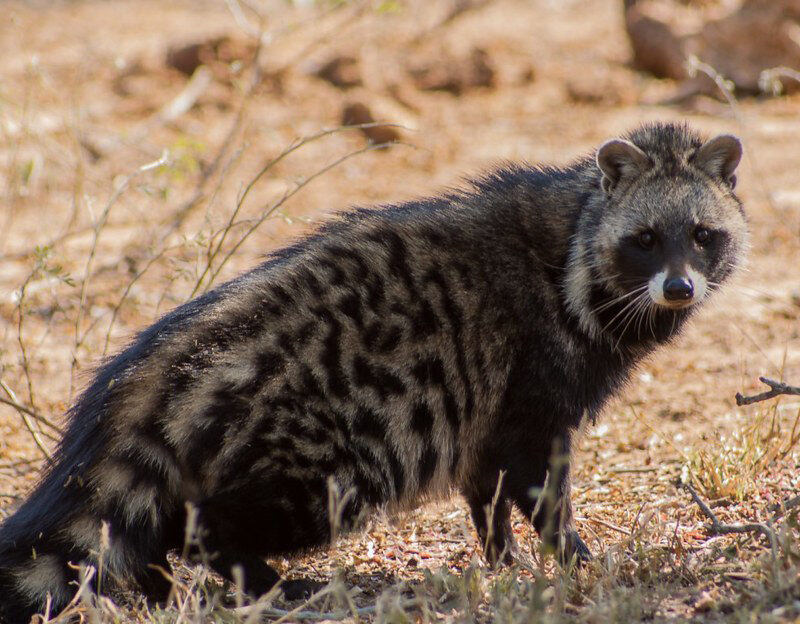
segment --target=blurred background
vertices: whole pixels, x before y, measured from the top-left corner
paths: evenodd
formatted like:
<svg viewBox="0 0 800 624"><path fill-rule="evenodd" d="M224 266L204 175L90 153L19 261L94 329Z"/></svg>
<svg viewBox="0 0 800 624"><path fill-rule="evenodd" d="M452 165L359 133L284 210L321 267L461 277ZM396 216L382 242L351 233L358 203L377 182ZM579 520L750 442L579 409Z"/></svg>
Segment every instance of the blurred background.
<svg viewBox="0 0 800 624"><path fill-rule="evenodd" d="M673 483L682 474L730 520L764 520L776 504L798 490L798 402L737 410L733 393L759 391L759 374L800 384L800 9L799 0L294 0L130 0L4 1L0 18L0 458L0 515L5 516L32 483L58 438L63 413L100 358L117 350L138 330L175 305L244 270L334 212L356 205L396 202L441 190L507 160L564 164L642 122L683 119L706 134L729 132L741 136L747 151L738 178L753 232L750 266L676 345L649 361L580 447L575 484L580 529L595 552L612 553L616 563L538 603L559 617L601 621L628 612L623 621L669 617L713 617L752 612L774 619L800 615L797 560L787 555L771 573L763 572L764 542L708 541L703 518ZM331 554L301 563L320 577L346 565L349 583L376 597L399 582L425 580L423 570L473 569L476 546L460 500L414 513L391 531L380 525ZM468 600L456 613L497 613L498 602ZM512 619L530 607L530 592L508 607ZM514 528L522 541L534 538L519 518ZM420 546L419 534L435 528L436 539ZM630 555L634 538L645 555Z"/></svg>

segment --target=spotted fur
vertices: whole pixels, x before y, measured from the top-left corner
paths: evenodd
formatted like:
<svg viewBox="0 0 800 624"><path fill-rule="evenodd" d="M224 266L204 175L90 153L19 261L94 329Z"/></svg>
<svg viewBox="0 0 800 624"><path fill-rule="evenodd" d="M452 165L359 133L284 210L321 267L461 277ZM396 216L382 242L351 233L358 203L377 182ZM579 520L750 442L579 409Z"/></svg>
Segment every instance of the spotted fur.
<svg viewBox="0 0 800 624"><path fill-rule="evenodd" d="M164 599L169 587L155 567L168 568L166 553L183 545L188 504L197 510L203 544L213 569L232 579L232 565L242 565L246 588L253 595L269 590L280 578L262 557L291 555L330 542L329 498L332 484L344 497L340 512L345 526L381 506L407 506L457 490L465 496L490 560L507 559L513 545L508 513L516 505L541 531L550 519L557 530L551 535L568 555L590 556L571 524L568 462L550 476L560 500L537 507L532 492L544 485L554 447L569 455L573 435L585 417L594 418L641 358L676 335L695 306L675 308L637 298L637 319L626 316L625 305L680 253L683 264L704 277L709 293L742 259L746 235L742 209L731 188L737 142L706 143L683 125L648 125L565 168L508 166L475 181L470 190L394 206L350 211L312 235L275 253L264 264L167 314L102 367L70 412L70 422L53 466L22 506L0 528L0 612L6 622L24 621L51 597L54 610L64 606L74 591L72 562L96 564L104 525L108 534L102 562L108 577L135 580L152 599ZM645 227L665 240L658 258L642 254L628 243ZM683 240L700 223L713 230L717 243L699 251ZM504 476L494 512L487 516L502 471ZM286 593L301 593L304 585L285 580Z"/></svg>

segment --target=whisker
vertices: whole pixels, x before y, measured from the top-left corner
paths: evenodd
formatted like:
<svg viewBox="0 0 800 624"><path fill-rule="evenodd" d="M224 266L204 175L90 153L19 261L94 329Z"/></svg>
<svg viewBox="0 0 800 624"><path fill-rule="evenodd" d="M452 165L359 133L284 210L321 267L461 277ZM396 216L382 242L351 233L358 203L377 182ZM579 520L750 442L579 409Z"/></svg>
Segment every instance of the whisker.
<svg viewBox="0 0 800 624"><path fill-rule="evenodd" d="M647 298L643 298L640 306L640 310L639 319L637 320L636 327L637 336L641 339L642 335L642 329L649 311L651 305Z"/></svg>
<svg viewBox="0 0 800 624"><path fill-rule="evenodd" d="M623 328L619 338L618 342L619 344L630 326L634 330L638 323L638 319L643 311L643 307L648 305L646 297L639 297L637 300L637 304L633 309L632 313L629 320Z"/></svg>
<svg viewBox="0 0 800 624"><path fill-rule="evenodd" d="M657 312L656 306L652 305L650 308L648 315L648 326L655 341L657 339L655 331L655 319Z"/></svg>
<svg viewBox="0 0 800 624"><path fill-rule="evenodd" d="M593 309L594 313L598 313L619 302L623 300L636 294L642 289L638 289L625 293L625 294L610 300L604 303Z"/></svg>
<svg viewBox="0 0 800 624"><path fill-rule="evenodd" d="M606 325L606 326L601 329L601 333L604 333L615 320L626 312L631 306L635 305L639 297L647 293L641 293L635 298L626 304ZM623 316L623 322L626 317L627 316ZM613 329L609 332L613 334ZM614 328L619 325L619 322Z"/></svg>
<svg viewBox="0 0 800 624"><path fill-rule="evenodd" d="M637 294L636 291L631 291L607 301L593 309L592 311L596 313L601 312L612 306L617 303L624 300Z"/></svg>
<svg viewBox="0 0 800 624"><path fill-rule="evenodd" d="M640 293L637 297L624 308L623 312L627 311L625 315L608 331L612 334L619 328L622 327L622 330L618 340L614 348L616 349L631 321L635 318L638 308L642 301L647 297L647 293Z"/></svg>
<svg viewBox="0 0 800 624"><path fill-rule="evenodd" d="M762 290L748 286L744 286L739 284L731 284L731 288L734 290L744 294L748 293L755 293L767 298L774 299L778 298L777 294Z"/></svg>
<svg viewBox="0 0 800 624"><path fill-rule="evenodd" d="M617 350L626 332L632 321L636 318L638 307L643 297L641 295L634 300L637 305L633 307L629 314L624 317L623 320L625 323L615 344L613 348ZM622 325L621 321L617 326Z"/></svg>

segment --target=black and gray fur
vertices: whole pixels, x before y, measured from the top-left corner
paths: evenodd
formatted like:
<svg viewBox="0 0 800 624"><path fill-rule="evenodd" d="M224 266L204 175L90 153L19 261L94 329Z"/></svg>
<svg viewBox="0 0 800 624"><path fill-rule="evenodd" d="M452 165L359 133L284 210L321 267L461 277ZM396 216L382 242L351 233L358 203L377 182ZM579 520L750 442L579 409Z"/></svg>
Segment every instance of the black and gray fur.
<svg viewBox="0 0 800 624"><path fill-rule="evenodd" d="M346 523L380 506L408 506L455 489L464 494L491 562L507 558L513 547L509 516L514 505L541 530L550 519L565 555L590 556L572 525L568 464L549 477L561 500L537 507L531 492L544 485L554 447L568 454L581 421L593 420L643 357L676 335L695 307L741 263L746 245L746 221L732 186L742 147L734 136L721 136L705 143L684 125L656 124L604 144L595 155L564 168L508 166L475 181L471 190L384 208L355 210L272 256L263 265L170 312L103 367L70 412L69 426L53 465L34 492L0 528L0 612L5 622L24 621L50 598L56 611L74 595L72 562L96 563L103 524L111 537L102 562L108 576L135 580L152 599L164 599L169 585L153 566L168 568L166 553L183 545L188 502L197 510L211 567L230 579L232 565L242 565L247 592L260 595L280 579L261 557L290 555L330 541L329 487L351 493L341 512ZM493 499L501 470L505 474L490 528L485 510ZM284 591L295 596L305 589L301 581L285 581Z"/></svg>

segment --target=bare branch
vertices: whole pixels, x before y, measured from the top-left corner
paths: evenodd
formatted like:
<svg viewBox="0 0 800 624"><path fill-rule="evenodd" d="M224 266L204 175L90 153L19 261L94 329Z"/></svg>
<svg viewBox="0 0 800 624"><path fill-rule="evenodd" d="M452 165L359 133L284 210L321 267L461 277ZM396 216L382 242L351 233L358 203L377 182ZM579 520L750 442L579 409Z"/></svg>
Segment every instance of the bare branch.
<svg viewBox="0 0 800 624"><path fill-rule="evenodd" d="M744 406L770 399L780 395L800 395L800 387L788 385L782 382L778 382L765 377L758 377L761 382L769 386L772 390L755 395L749 396L745 396L740 393L735 394L737 406Z"/></svg>
<svg viewBox="0 0 800 624"><path fill-rule="evenodd" d="M771 527L763 523L725 524L721 523L711 509L702 499L696 491L690 484L679 482L678 486L686 490L692 497L695 502L706 517L711 521L711 525L706 528L709 533L713 535L736 534L747 534L757 532L766 537L774 552L776 545L776 539L774 531Z"/></svg>
<svg viewBox="0 0 800 624"><path fill-rule="evenodd" d="M107 356L113 328L116 320L123 305L127 299L133 287L137 282L154 264L158 260L163 257L166 252L173 248L171 247L164 247L150 258L142 269L136 273L128 283L123 293L112 311L111 318L106 333L102 356Z"/></svg>
<svg viewBox="0 0 800 624"><path fill-rule="evenodd" d="M799 495L792 498L782 502L774 505L772 509L775 513L772 519L773 522L778 519L788 511L800 505L800 495Z"/></svg>
<svg viewBox="0 0 800 624"><path fill-rule="evenodd" d="M289 617L291 620L334 621L338 621L348 619L352 619L353 615L352 611L338 611L332 612L305 610L297 610L291 611L275 608L269 608L257 604L230 609L230 613L242 616L257 614L266 618L280 618L284 620ZM356 609L357 615L371 615L375 613L376 609L376 605L370 605Z"/></svg>
<svg viewBox="0 0 800 624"><path fill-rule="evenodd" d="M5 404L15 409L19 412L28 416L29 416L52 429L60 435L63 435L63 430L59 427L37 412L29 408L15 400L3 397L0 396L0 403ZM2 385L5 391L5 382L0 382Z"/></svg>
<svg viewBox="0 0 800 624"><path fill-rule="evenodd" d="M164 240L175 231L180 228L184 221L194 208L200 204L207 195L206 185L219 168L230 150L243 124L249 108L251 97L261 82L262 75L260 65L260 60L263 48L263 34L259 31L256 47L250 63L252 69L250 81L242 97L237 111L230 127L215 155L207 166L202 170L194 191L189 199L185 201L171 217L171 221L167 233L161 240Z"/></svg>
<svg viewBox="0 0 800 624"><path fill-rule="evenodd" d="M139 167L123 178L112 193L98 219L94 224L92 241L85 267L85 273L81 285L80 298L74 325L74 331L75 339L73 347L70 382L70 398L73 394L75 373L78 366L78 352L90 331L91 326L81 333L86 307L90 281L93 276L93 265L99 246L100 236L107 223L112 209L128 188L132 182L141 175L169 163L169 153L165 150L159 159L143 165Z"/></svg>
<svg viewBox="0 0 800 624"><path fill-rule="evenodd" d="M598 524L614 531L618 532L627 536L631 536L632 532L628 529L624 528L612 523L605 520L599 518L581 517L576 516L575 519L576 521L587 522Z"/></svg>
<svg viewBox="0 0 800 624"><path fill-rule="evenodd" d="M344 130L365 125L360 124L356 126L340 126L331 130L325 130L305 138L297 140L288 148L261 169L245 188L238 201L228 225L214 251L210 256L204 271L198 279L191 296L195 295L199 290L204 279L208 276L208 281L205 286L206 290L210 289L222 269L245 241L265 221L292 197L317 178L346 161L368 151L385 148L387 144L369 144L362 148L349 152L317 170L297 183L293 189L287 191L274 203L266 209L262 213L239 238L237 242L227 252L216 267L212 268L211 263L221 251L224 235L234 225L234 221L248 193L261 176L271 167L288 154L309 142L330 134ZM411 145L399 141L391 145ZM380 124L384 125L396 125L394 124Z"/></svg>
<svg viewBox="0 0 800 624"><path fill-rule="evenodd" d="M0 380L0 385L9 397L10 401L2 401L12 406L17 410L24 424L40 451L48 462L52 462L52 455L47 446L41 438L40 432L35 429L29 418L29 410L19 403L15 394L4 382Z"/></svg>
<svg viewBox="0 0 800 624"><path fill-rule="evenodd" d="M275 624L288 620L309 620L316 621L320 620L337 621L354 618L354 616L373 615L377 610L377 605L369 605L349 610L329 611L314 611L307 609L303 609L310 601L293 610L289 611L256 603L256 604L229 609L231 613L241 616L249 616L256 615L266 618L279 618ZM418 601L412 599L401 603L402 608L417 606Z"/></svg>

